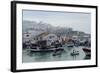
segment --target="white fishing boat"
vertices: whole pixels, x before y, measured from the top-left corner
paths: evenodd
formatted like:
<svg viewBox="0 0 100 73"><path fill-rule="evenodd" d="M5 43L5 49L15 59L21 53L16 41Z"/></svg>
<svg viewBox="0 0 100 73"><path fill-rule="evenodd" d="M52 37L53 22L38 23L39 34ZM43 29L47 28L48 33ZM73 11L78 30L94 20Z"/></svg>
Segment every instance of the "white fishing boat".
<svg viewBox="0 0 100 73"><path fill-rule="evenodd" d="M79 55L79 51L77 51L73 50L73 53L72 51L70 55L73 56Z"/></svg>

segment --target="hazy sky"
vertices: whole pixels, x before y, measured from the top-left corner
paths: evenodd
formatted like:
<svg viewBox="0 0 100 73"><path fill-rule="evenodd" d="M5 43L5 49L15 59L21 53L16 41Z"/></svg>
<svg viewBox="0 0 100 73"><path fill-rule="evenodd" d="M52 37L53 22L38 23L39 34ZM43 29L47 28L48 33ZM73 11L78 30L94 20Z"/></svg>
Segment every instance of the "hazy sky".
<svg viewBox="0 0 100 73"><path fill-rule="evenodd" d="M23 10L23 20L36 21L38 22L41 21L45 23L48 23L52 25L53 26L68 27L70 27L74 29L75 30L82 31L87 33L91 33L91 14L89 13L82 13L68 12L60 12L46 11L38 11L32 10L34 11L30 10Z"/></svg>

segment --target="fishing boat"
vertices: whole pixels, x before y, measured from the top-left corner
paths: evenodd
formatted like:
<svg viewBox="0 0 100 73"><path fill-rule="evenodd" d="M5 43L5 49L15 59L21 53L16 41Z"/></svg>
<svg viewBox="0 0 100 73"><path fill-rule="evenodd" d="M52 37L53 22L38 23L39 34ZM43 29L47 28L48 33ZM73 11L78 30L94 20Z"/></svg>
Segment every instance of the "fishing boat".
<svg viewBox="0 0 100 73"><path fill-rule="evenodd" d="M55 48L53 55L53 56L60 55L61 55L61 53L65 50L62 48Z"/></svg>
<svg viewBox="0 0 100 73"><path fill-rule="evenodd" d="M73 50L73 52L69 55L74 56L79 55L79 51L77 51Z"/></svg>
<svg viewBox="0 0 100 73"><path fill-rule="evenodd" d="M92 49L88 48L84 47L86 48L82 48L86 55L89 56L91 55L91 50Z"/></svg>
<svg viewBox="0 0 100 73"><path fill-rule="evenodd" d="M53 49L26 49L32 52L53 52L55 50Z"/></svg>

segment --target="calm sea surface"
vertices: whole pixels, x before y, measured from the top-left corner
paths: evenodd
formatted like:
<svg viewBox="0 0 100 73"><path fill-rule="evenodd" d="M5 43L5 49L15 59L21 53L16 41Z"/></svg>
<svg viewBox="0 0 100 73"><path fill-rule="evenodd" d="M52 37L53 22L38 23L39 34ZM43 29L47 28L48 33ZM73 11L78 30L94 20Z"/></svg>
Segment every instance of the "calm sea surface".
<svg viewBox="0 0 100 73"><path fill-rule="evenodd" d="M90 59L90 57L87 57L82 49L82 47L71 47L73 48L69 47L71 48L65 47L64 48L65 51L61 52L59 55L53 56L54 52L35 52L29 53L28 51L24 50L23 49L22 58L23 63L34 62L42 62L55 61L60 61L69 60L67 61L72 60L83 60ZM74 50L79 52L79 55L76 55L72 56L71 54L73 51Z"/></svg>

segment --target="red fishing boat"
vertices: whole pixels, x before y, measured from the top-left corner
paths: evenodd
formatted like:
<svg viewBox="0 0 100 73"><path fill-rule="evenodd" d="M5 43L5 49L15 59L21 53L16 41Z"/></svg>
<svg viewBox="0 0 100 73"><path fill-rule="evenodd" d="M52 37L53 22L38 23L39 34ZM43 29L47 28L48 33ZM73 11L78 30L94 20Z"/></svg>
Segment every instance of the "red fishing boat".
<svg viewBox="0 0 100 73"><path fill-rule="evenodd" d="M90 56L91 54L91 48L85 48L87 47L83 48L82 48L86 55Z"/></svg>

